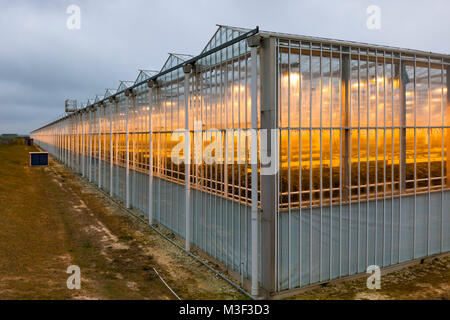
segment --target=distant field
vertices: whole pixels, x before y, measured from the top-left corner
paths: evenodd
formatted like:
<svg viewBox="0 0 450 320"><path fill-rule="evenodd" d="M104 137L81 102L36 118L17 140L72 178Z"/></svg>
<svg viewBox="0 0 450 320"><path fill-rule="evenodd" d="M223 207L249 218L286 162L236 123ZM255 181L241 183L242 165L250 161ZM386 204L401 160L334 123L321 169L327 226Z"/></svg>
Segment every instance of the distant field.
<svg viewBox="0 0 450 320"><path fill-rule="evenodd" d="M152 270L155 268L178 295L183 299L243 299L242 295L206 268L157 235L125 214L97 191L60 165L51 160L50 167L28 168L28 152L37 150L33 147L26 147L19 138L13 143L0 145L0 299L176 299ZM69 290L66 285L67 275L66 270L69 265L78 265L81 269L81 290Z"/></svg>

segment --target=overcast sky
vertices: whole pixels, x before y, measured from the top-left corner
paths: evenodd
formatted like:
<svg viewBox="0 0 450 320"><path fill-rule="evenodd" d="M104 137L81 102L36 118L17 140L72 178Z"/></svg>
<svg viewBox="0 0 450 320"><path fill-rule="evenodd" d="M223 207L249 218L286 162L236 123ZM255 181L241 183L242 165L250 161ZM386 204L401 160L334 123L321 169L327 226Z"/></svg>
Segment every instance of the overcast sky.
<svg viewBox="0 0 450 320"><path fill-rule="evenodd" d="M450 54L450 0L413 0L326 0L314 1L254 0L203 1L139 0L118 1L108 0L74 1L38 0L20 1L0 0L0 133L27 133L55 119L64 112L64 99L73 98L84 102L98 94L103 94L106 88L117 88L120 80L135 80L139 69L160 69L167 57L167 52L198 54L216 30L216 24L221 24L252 28L258 25L265 30L364 42ZM366 25L368 16L366 10L369 5L378 5L381 10L381 30L369 30ZM69 30L66 23L69 16L66 12L68 6L73 4L79 6L81 13L81 29Z"/></svg>

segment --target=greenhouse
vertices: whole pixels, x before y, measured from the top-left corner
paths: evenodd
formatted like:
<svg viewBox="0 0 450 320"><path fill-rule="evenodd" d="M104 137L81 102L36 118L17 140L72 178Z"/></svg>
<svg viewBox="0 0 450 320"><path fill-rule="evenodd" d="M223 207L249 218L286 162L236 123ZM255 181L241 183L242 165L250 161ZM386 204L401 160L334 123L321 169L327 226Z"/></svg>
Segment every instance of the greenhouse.
<svg viewBox="0 0 450 320"><path fill-rule="evenodd" d="M64 117L32 132L32 138L40 147L131 209L146 215L149 223L171 232L184 241L186 250L198 249L254 295L273 295L366 272L369 266L386 267L450 251L450 109L448 88L450 81L450 55L360 43L220 26L200 55L170 54L160 71L141 70L135 81L122 81L117 89L110 89L72 110Z"/></svg>

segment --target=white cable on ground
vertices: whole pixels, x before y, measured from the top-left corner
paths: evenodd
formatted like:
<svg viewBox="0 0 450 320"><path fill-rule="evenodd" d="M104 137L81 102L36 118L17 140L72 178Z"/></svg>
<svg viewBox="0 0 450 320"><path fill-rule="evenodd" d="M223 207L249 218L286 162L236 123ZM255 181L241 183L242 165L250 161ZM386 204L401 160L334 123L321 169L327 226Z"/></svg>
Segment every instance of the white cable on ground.
<svg viewBox="0 0 450 320"><path fill-rule="evenodd" d="M182 300L170 287L159 274L155 268L153 267L154 272L155 272L160 279L166 286L176 297L178 300Z"/></svg>

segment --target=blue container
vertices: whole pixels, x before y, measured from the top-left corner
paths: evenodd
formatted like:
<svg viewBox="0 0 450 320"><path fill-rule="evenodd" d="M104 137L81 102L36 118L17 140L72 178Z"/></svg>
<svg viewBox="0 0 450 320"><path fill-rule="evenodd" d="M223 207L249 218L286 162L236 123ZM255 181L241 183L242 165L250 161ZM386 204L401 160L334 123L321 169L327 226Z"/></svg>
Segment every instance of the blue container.
<svg viewBox="0 0 450 320"><path fill-rule="evenodd" d="M29 155L29 162L30 166L48 166L48 153L46 152L30 152Z"/></svg>

